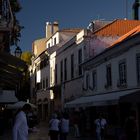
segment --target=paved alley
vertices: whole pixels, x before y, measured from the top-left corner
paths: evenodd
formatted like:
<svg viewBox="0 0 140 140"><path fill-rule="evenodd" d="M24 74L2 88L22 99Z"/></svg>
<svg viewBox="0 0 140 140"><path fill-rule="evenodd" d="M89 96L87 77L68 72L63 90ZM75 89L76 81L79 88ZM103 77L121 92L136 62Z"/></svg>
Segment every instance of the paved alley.
<svg viewBox="0 0 140 140"><path fill-rule="evenodd" d="M34 132L30 132L29 135L29 140L49 140L48 134L48 130L47 123L45 122L43 122L39 124L36 128L35 130L34 128ZM11 130L6 130L3 136L0 136L0 140L12 140L12 137ZM75 138L72 134L71 132L68 137L68 140L95 140L92 138L87 137L81 138L83 137Z"/></svg>

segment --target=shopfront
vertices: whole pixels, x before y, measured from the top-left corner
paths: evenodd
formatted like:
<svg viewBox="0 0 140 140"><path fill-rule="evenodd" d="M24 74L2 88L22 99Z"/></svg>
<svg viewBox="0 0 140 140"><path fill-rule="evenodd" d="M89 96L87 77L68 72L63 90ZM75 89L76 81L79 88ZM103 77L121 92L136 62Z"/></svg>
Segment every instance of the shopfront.
<svg viewBox="0 0 140 140"><path fill-rule="evenodd" d="M107 129L108 136L114 137L118 137L123 131L123 128L125 121L129 114L131 110L135 110L137 115L136 118L138 123L137 126L138 131L140 132L139 126L140 126L139 122L140 118L139 116L140 112L140 106L139 102L140 98L139 99L140 93L139 95L140 91L137 89L134 89L130 90L126 90L108 93L102 94L98 94L90 96L87 96L81 97L65 104L65 108L69 109L71 110L72 108L78 110L84 109L88 118L88 123L90 128L91 134L94 134L94 121L96 118L98 113L103 113L105 118L107 119L108 125L108 131Z"/></svg>

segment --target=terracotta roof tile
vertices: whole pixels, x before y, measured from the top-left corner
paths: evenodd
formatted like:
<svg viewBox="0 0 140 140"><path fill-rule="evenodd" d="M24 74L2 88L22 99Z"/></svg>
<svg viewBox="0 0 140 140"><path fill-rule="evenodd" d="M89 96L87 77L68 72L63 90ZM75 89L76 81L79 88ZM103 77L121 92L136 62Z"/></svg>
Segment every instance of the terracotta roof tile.
<svg viewBox="0 0 140 140"><path fill-rule="evenodd" d="M121 36L125 34L137 26L140 25L140 20L126 20L118 19L114 21L109 24L108 24L105 26L94 32L93 34L99 36Z"/></svg>
<svg viewBox="0 0 140 140"><path fill-rule="evenodd" d="M117 40L109 47L111 47L119 43L119 42L123 42L122 41L127 39L128 38L133 36L139 33L140 33L140 25L136 27L127 33L122 36Z"/></svg>
<svg viewBox="0 0 140 140"><path fill-rule="evenodd" d="M63 29L59 31L61 32L69 32L78 33L83 29L79 28L71 28L67 29Z"/></svg>

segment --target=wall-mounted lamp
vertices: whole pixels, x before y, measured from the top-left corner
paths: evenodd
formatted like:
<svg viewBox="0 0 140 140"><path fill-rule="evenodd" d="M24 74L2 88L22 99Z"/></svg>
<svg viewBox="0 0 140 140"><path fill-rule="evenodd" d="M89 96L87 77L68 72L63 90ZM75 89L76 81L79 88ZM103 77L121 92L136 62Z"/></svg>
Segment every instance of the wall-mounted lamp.
<svg viewBox="0 0 140 140"><path fill-rule="evenodd" d="M21 58L22 51L18 45L15 50L15 52L14 52L16 57Z"/></svg>

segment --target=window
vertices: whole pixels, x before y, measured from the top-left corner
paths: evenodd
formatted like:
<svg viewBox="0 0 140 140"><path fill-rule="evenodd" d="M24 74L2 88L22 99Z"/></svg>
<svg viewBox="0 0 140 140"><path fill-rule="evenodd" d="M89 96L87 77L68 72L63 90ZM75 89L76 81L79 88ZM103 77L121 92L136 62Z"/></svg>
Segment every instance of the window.
<svg viewBox="0 0 140 140"><path fill-rule="evenodd" d="M139 85L140 83L140 54L137 54L136 59L137 72L137 81Z"/></svg>
<svg viewBox="0 0 140 140"><path fill-rule="evenodd" d="M46 89L49 85L48 84L48 78L46 78Z"/></svg>
<svg viewBox="0 0 140 140"><path fill-rule="evenodd" d="M78 58L79 70L79 75L82 75L82 66L80 65L82 62L82 50L81 48L78 52Z"/></svg>
<svg viewBox="0 0 140 140"><path fill-rule="evenodd" d="M45 79L43 79L43 89L45 89Z"/></svg>
<svg viewBox="0 0 140 140"><path fill-rule="evenodd" d="M57 64L55 64L55 84L57 84Z"/></svg>
<svg viewBox="0 0 140 140"><path fill-rule="evenodd" d="M71 79L74 78L74 54L72 54L71 57Z"/></svg>
<svg viewBox="0 0 140 140"><path fill-rule="evenodd" d="M107 82L105 86L107 87L112 86L112 78L111 69L111 65L110 64L106 66L106 82Z"/></svg>
<svg viewBox="0 0 140 140"><path fill-rule="evenodd" d="M88 90L89 86L89 74L86 74L86 87Z"/></svg>
<svg viewBox="0 0 140 140"><path fill-rule="evenodd" d="M60 79L62 83L63 81L63 60L61 60L60 65L60 78L62 79Z"/></svg>
<svg viewBox="0 0 140 140"><path fill-rule="evenodd" d="M39 63L36 68L37 71L41 70L40 69L40 63Z"/></svg>
<svg viewBox="0 0 140 140"><path fill-rule="evenodd" d="M41 83L37 83L36 88L37 86L37 90L40 90L41 88Z"/></svg>
<svg viewBox="0 0 140 140"><path fill-rule="evenodd" d="M93 91L97 86L97 75L96 71L93 71L92 73L92 77L93 87Z"/></svg>
<svg viewBox="0 0 140 140"><path fill-rule="evenodd" d="M50 43L48 43L48 48L50 48Z"/></svg>
<svg viewBox="0 0 140 140"><path fill-rule="evenodd" d="M50 69L50 82L52 85L52 73L53 75L52 66Z"/></svg>
<svg viewBox="0 0 140 140"><path fill-rule="evenodd" d="M43 63L44 67L46 67L47 63L46 57L43 61L44 65Z"/></svg>
<svg viewBox="0 0 140 140"><path fill-rule="evenodd" d="M67 58L65 58L64 61L64 78L66 82L67 79Z"/></svg>
<svg viewBox="0 0 140 140"><path fill-rule="evenodd" d="M56 43L56 36L54 39L54 46Z"/></svg>
<svg viewBox="0 0 140 140"><path fill-rule="evenodd" d="M118 80L119 83L117 84L121 86L126 85L127 80L125 79L127 78L126 71L126 61L123 61L119 63L119 82Z"/></svg>

